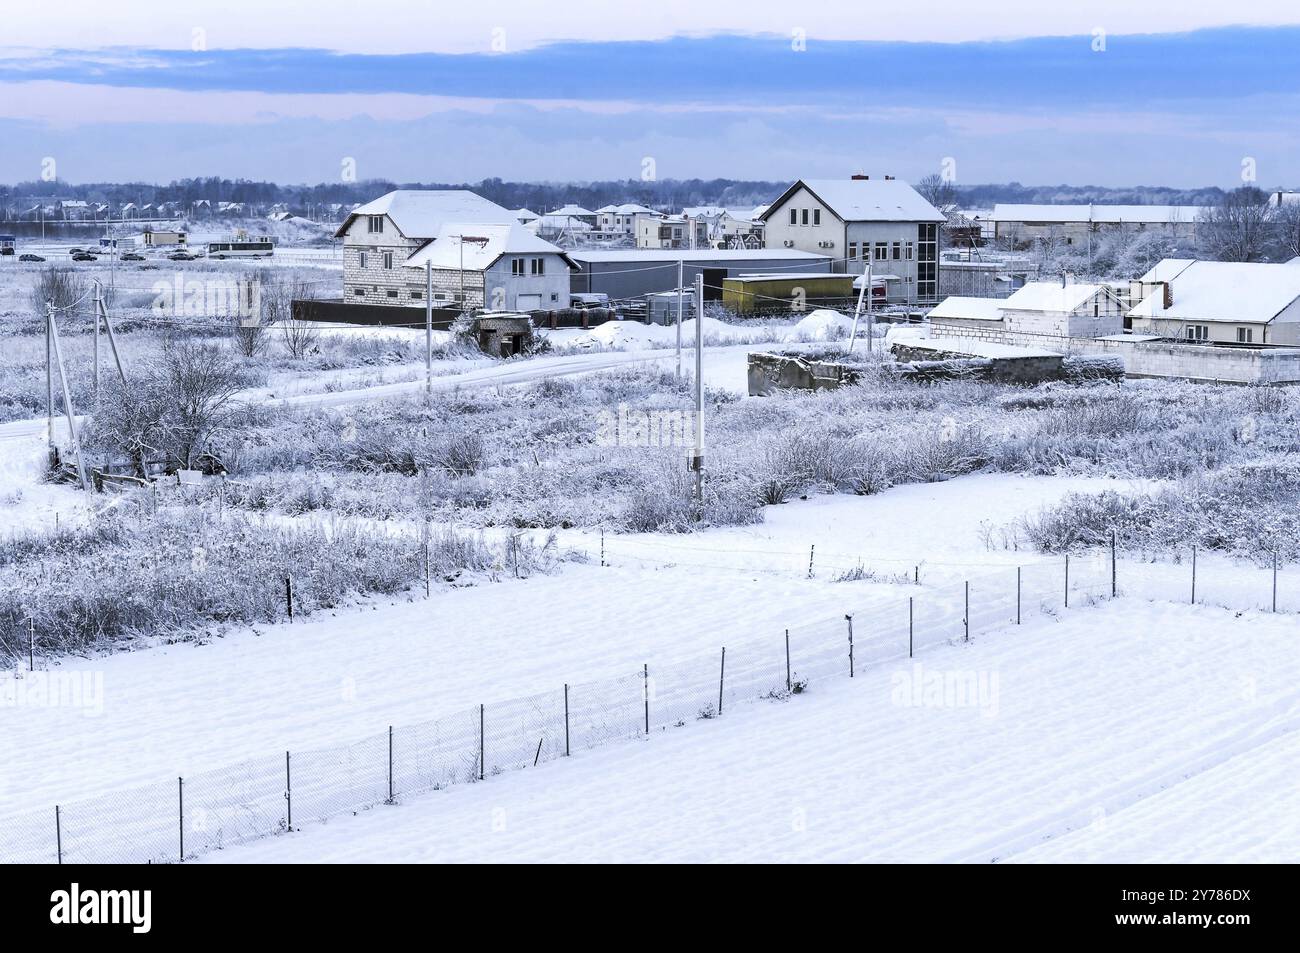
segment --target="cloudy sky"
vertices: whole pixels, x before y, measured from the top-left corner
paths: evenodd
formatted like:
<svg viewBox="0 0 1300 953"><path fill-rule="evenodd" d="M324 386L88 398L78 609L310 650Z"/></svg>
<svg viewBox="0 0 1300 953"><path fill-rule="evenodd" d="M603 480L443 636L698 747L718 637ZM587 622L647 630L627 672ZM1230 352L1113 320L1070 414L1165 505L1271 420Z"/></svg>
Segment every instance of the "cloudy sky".
<svg viewBox="0 0 1300 953"><path fill-rule="evenodd" d="M858 169L914 179L949 163L960 183L1239 185L1244 162L1264 187L1300 185L1300 10L1299 5L1268 0L1196 10L1186 3L1070 2L1069 9L1045 10L1041 0L992 0L980 5L923 0L881 5L831 2L535 2L423 0L318 0L308 3L63 0L55 5L24 3L6 9L0 28L0 182L36 179L48 157L66 181L147 180L208 174L304 183L335 180L354 164L358 177L425 181L638 178L651 160L657 177L791 178L841 175Z"/></svg>

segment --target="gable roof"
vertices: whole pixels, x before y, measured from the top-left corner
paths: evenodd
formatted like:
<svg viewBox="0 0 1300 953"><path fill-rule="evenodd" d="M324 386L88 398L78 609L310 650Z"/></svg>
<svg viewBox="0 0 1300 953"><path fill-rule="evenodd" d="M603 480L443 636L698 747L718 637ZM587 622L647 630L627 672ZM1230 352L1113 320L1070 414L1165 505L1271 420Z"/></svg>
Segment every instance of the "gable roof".
<svg viewBox="0 0 1300 953"><path fill-rule="evenodd" d="M1129 311L1130 316L1177 321L1221 321L1243 323L1268 323L1300 298L1300 268L1289 264L1191 261L1169 277L1151 278L1153 274L1173 272L1173 268L1164 266L1177 260L1165 260L1148 272L1143 281L1167 280L1170 285L1172 303L1170 309L1163 308L1163 294L1151 294Z"/></svg>
<svg viewBox="0 0 1300 953"><path fill-rule="evenodd" d="M997 321L1002 319L1002 309L1005 303L1005 299L965 296L950 296L933 308L926 316L930 319L940 318Z"/></svg>
<svg viewBox="0 0 1300 953"><path fill-rule="evenodd" d="M445 222L464 221L510 223L517 221L514 213L468 190L394 190L351 211L335 233L335 237L343 237L358 217L370 215L387 215L404 237L432 239L438 234Z"/></svg>
<svg viewBox="0 0 1300 953"><path fill-rule="evenodd" d="M926 222L943 223L946 218L907 183L896 179L811 179L797 181L791 186L761 214L761 220L766 221L801 187L805 188L837 217L846 222L863 221Z"/></svg>
<svg viewBox="0 0 1300 953"><path fill-rule="evenodd" d="M1109 292L1106 287L1098 284L1080 283L1069 283L1063 286L1057 281L1037 281L1027 283L1003 301L1001 305L1002 309L1051 312L1069 312L1083 305L1100 292Z"/></svg>
<svg viewBox="0 0 1300 953"><path fill-rule="evenodd" d="M562 207L546 213L547 216L568 216L572 217L581 216L591 217L596 215L597 213L575 204L570 203Z"/></svg>
<svg viewBox="0 0 1300 953"><path fill-rule="evenodd" d="M403 266L424 269L427 261L433 268L460 270L462 258L465 270L486 270L505 254L557 254L571 267L575 267L572 262L558 247L544 240L517 222L508 224L455 222L444 224L437 238L421 247L405 261ZM460 235L487 238L485 243L460 242Z"/></svg>

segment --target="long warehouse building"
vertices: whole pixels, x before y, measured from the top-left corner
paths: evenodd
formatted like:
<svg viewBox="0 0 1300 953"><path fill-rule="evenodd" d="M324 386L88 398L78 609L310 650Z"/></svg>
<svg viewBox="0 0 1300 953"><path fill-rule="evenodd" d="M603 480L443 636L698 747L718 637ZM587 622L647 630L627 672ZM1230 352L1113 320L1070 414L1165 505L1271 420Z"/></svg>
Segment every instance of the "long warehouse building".
<svg viewBox="0 0 1300 953"><path fill-rule="evenodd" d="M830 256L797 250L775 249L712 249L690 250L627 249L623 250L568 250L568 257L577 267L570 272L571 291L575 293L604 294L612 301L624 301L677 288L678 262L682 262L685 286L692 287L698 274L703 274L706 301L722 300L724 279L745 275L773 273L787 275L792 272L807 271L816 275L832 271Z"/></svg>

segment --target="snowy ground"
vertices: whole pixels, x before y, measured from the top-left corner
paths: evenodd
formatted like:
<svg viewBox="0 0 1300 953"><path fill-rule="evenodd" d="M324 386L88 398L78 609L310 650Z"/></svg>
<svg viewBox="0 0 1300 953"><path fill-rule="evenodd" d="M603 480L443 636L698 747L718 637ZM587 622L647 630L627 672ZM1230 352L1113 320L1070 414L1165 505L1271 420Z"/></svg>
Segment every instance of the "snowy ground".
<svg viewBox="0 0 1300 953"><path fill-rule="evenodd" d="M825 681L786 702L756 702L713 720L425 796L205 856L216 862L354 861L663 861L998 861L1294 861L1300 848L1300 697L1294 619L1122 600L1003 631L861 673L858 678ZM911 687L951 675L983 678L988 690L969 698Z"/></svg>

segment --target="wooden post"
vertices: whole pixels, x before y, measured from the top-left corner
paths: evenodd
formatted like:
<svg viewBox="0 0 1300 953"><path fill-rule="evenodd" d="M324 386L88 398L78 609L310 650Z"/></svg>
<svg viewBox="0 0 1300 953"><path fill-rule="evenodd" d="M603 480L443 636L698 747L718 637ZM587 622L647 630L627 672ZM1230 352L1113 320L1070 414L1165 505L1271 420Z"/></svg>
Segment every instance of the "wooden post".
<svg viewBox="0 0 1300 953"><path fill-rule="evenodd" d="M600 563L601 567L606 567L605 544L605 531L603 526L600 531Z"/></svg>
<svg viewBox="0 0 1300 953"><path fill-rule="evenodd" d="M649 735L649 700L648 677L648 662L643 667L643 694L645 718L645 733Z"/></svg>
<svg viewBox="0 0 1300 953"><path fill-rule="evenodd" d="M718 714L721 715L723 708L724 681L725 675L725 645L721 651L721 659L720 668Z"/></svg>
<svg viewBox="0 0 1300 953"><path fill-rule="evenodd" d="M286 602L288 614L288 619L289 623L293 623L292 576L285 576L285 583Z"/></svg>
<svg viewBox="0 0 1300 953"><path fill-rule="evenodd" d="M1192 571L1191 594L1191 604L1195 605L1196 597L1197 569L1197 549L1194 545L1192 548Z"/></svg>
<svg viewBox="0 0 1300 953"><path fill-rule="evenodd" d="M29 615L29 672L34 672L34 618Z"/></svg>
<svg viewBox="0 0 1300 953"><path fill-rule="evenodd" d="M854 643L853 638L852 615L845 614L845 618L848 624L848 634L850 679L854 677Z"/></svg>
<svg viewBox="0 0 1300 953"><path fill-rule="evenodd" d="M813 578L814 572L815 543L810 546L810 556L808 572L808 578Z"/></svg>
<svg viewBox="0 0 1300 953"><path fill-rule="evenodd" d="M919 565L914 566L914 584L919 585Z"/></svg>
<svg viewBox="0 0 1300 953"><path fill-rule="evenodd" d="M791 669L789 643L789 631L787 627L785 630L785 648L786 670L786 680L787 692L792 689Z"/></svg>
<svg viewBox="0 0 1300 953"><path fill-rule="evenodd" d="M1069 572L1070 558L1068 552L1065 556L1064 575L1064 604L1065 608L1069 608Z"/></svg>
<svg viewBox="0 0 1300 953"><path fill-rule="evenodd" d="M426 540L423 545L425 589L426 591L426 599L430 598L431 592L431 569L430 565L431 559L429 542Z"/></svg>
<svg viewBox="0 0 1300 953"><path fill-rule="evenodd" d="M565 682L564 689L564 704L565 726L565 757L570 756L570 735L569 712L569 686Z"/></svg>
<svg viewBox="0 0 1300 953"><path fill-rule="evenodd" d="M535 755L533 766L536 767L539 762L540 757L540 753L545 736L543 735L539 740Z"/></svg>
<svg viewBox="0 0 1300 953"><path fill-rule="evenodd" d="M1276 550L1272 555L1272 610L1275 614L1277 610L1277 584L1278 560Z"/></svg>

